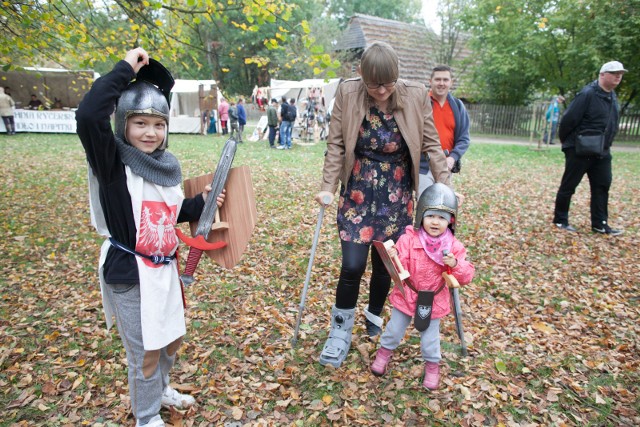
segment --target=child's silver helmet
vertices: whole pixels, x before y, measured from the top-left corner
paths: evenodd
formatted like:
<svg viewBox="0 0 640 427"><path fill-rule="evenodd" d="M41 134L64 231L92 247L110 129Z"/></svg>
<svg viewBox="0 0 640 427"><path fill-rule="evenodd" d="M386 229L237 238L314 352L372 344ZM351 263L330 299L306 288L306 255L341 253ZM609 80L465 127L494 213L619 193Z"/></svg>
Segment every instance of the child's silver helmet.
<svg viewBox="0 0 640 427"><path fill-rule="evenodd" d="M158 148L165 149L168 144L169 106L165 97L159 89L151 83L144 81L135 81L129 85L125 91L123 91L117 103L115 114L115 134L124 140L127 121L131 116L138 115L150 115L162 118L166 121L167 127L163 144Z"/></svg>
<svg viewBox="0 0 640 427"><path fill-rule="evenodd" d="M135 115L150 115L162 118L166 121L167 127L163 143L158 149L166 149L168 145L169 124L170 110L169 104L170 92L174 84L174 80L168 70L157 61L150 59L148 64L141 68L137 74L136 79L122 93L117 102L115 114L115 135L126 141L126 126L128 118Z"/></svg>
<svg viewBox="0 0 640 427"><path fill-rule="evenodd" d="M414 228L417 230L421 228L423 219L426 214L439 214L449 218L449 227L454 233L457 213L458 203L457 199L453 190L444 184L440 183L435 183L423 191L419 198L418 202L414 224Z"/></svg>

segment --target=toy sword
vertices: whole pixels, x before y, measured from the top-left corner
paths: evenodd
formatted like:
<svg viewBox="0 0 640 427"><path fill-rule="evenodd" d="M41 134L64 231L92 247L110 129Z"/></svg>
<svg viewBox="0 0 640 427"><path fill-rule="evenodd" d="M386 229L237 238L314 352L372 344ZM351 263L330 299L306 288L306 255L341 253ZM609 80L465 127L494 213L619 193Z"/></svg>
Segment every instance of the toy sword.
<svg viewBox="0 0 640 427"><path fill-rule="evenodd" d="M220 160L216 168L212 182L210 191L201 214L194 237L189 237L177 230L178 237L186 244L190 247L184 273L180 276L185 286L193 283L194 279L193 275L201 257L203 251L219 249L227 245L223 241L209 243L207 239L212 229L218 207L217 204L217 196L222 193L225 184L234 158L237 147L237 143L234 138L229 138L224 145Z"/></svg>
<svg viewBox="0 0 640 427"><path fill-rule="evenodd" d="M467 347L464 335L464 331L462 321L462 314L459 293L459 289L460 285L458 281L451 273L451 268L447 266L447 271L441 274L450 290L453 306L453 312L455 320L456 331L461 342L461 353L464 358L468 355ZM449 251L444 249L443 254L445 257Z"/></svg>

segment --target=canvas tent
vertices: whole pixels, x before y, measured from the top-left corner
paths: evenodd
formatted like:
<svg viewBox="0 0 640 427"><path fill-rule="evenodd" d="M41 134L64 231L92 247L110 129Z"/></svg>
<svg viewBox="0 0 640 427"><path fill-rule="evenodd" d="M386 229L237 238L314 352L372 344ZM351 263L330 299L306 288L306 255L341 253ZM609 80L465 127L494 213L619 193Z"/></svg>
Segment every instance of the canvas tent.
<svg viewBox="0 0 640 427"><path fill-rule="evenodd" d="M47 106L52 107L56 99L60 100L61 104L64 108L77 108L84 95L90 88L93 81L100 75L91 70L76 71L63 69L26 67L18 69L14 69L6 71L0 70L0 86L9 87L11 95L16 103L16 108L26 108L33 93Z"/></svg>
<svg viewBox="0 0 640 427"><path fill-rule="evenodd" d="M323 79L306 79L299 81L279 80L271 79L270 94L271 98L276 98L279 102L282 96L286 96L288 99L293 98L296 100L296 104L299 105L300 101L309 97L314 88L320 92L320 96L324 101L325 108L334 97L339 83L341 79L330 79L326 81Z"/></svg>
<svg viewBox="0 0 640 427"><path fill-rule="evenodd" d="M200 133L201 129L201 102L203 110L209 108L217 119L217 107L220 97L215 80L190 80L176 79L171 92L170 113L170 133ZM210 98L215 95L215 99Z"/></svg>

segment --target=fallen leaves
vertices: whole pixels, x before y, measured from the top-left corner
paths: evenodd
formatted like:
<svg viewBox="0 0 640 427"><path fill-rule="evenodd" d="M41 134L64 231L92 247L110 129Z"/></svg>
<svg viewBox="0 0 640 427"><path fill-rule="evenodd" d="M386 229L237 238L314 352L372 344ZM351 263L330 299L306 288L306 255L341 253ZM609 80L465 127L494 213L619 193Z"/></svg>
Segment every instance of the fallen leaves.
<svg viewBox="0 0 640 427"><path fill-rule="evenodd" d="M318 245L297 346L290 346L318 210L313 200L319 180L323 146L291 150L292 162L274 154L266 161L259 145L238 152L237 164L250 164L257 196L259 222L244 258L235 270L225 270L204 259L196 272L197 282L186 290L188 302L188 333L171 376L173 387L196 396L198 407L188 411L163 410L164 421L173 426L244 425L505 425L639 425L640 350L638 346L637 231L640 227L640 192L632 163L638 155L616 160L610 210L613 222L623 224L628 232L616 239L580 232L572 236L550 228L550 212L562 169L560 155L478 145L467 153L464 173L456 177L456 187L466 195L456 236L465 244L478 274L471 285L460 290L469 357L462 359L452 317L441 321L442 359L441 389L430 394L422 388L423 365L418 334L410 328L392 358L388 374L378 379L368 369L379 343L368 340L360 313L368 300L368 271L361 289L351 351L341 369L323 367L316 363L330 324L329 312L334 300L340 255L335 228L335 206L328 207ZM12 179L0 190L6 203L0 205L5 239L0 244L5 258L0 266L0 405L5 419L19 426L38 425L80 425L84 420L102 426L135 425L130 415L125 354L116 331L106 332L95 271L100 240L90 227L87 210L84 156L78 143L58 138L40 147L40 141L9 143L0 173ZM219 141L204 149L200 138L174 144L186 176L197 176L211 167L202 152L219 151ZM572 223L583 229L588 225L588 187L581 185L572 202Z"/></svg>

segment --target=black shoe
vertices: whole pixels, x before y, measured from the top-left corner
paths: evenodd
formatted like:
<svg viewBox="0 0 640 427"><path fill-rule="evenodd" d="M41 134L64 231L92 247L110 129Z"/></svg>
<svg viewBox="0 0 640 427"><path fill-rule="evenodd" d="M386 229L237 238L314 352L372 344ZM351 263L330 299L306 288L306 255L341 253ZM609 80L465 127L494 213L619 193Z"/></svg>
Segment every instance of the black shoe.
<svg viewBox="0 0 640 427"><path fill-rule="evenodd" d="M365 321L367 333L370 338L380 335L382 331L381 328L376 325L367 319Z"/></svg>
<svg viewBox="0 0 640 427"><path fill-rule="evenodd" d="M613 229L608 225L608 224L604 223L599 227L592 227L592 231L595 233L605 234L609 235L616 236L623 234L623 230Z"/></svg>
<svg viewBox="0 0 640 427"><path fill-rule="evenodd" d="M577 232L577 229L574 227L568 224L559 223L555 223L555 225L557 228L565 230L569 232Z"/></svg>

